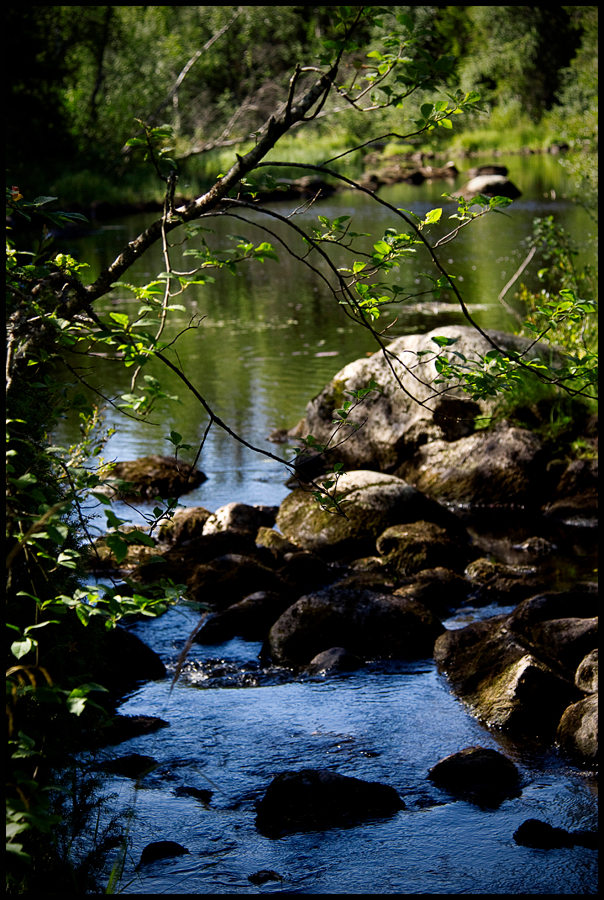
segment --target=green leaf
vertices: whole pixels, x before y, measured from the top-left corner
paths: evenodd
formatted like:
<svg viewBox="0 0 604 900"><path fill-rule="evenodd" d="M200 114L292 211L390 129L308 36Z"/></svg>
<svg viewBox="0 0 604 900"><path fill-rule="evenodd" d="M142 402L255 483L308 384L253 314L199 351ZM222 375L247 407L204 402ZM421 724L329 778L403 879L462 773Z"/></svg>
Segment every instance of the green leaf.
<svg viewBox="0 0 604 900"><path fill-rule="evenodd" d="M118 534L115 533L107 535L106 540L107 545L110 549L115 557L118 565L128 556L128 545L124 538Z"/></svg>
<svg viewBox="0 0 604 900"><path fill-rule="evenodd" d="M442 336L437 336L430 339L435 342L439 347L444 347L452 345L456 343L460 338L449 338Z"/></svg>
<svg viewBox="0 0 604 900"><path fill-rule="evenodd" d="M439 222L441 218L443 212L442 208L438 208L432 210L427 213L424 220L425 224L434 224Z"/></svg>
<svg viewBox="0 0 604 900"><path fill-rule="evenodd" d="M16 641L11 644L11 653L18 659L20 659L28 653L34 647L34 641L29 638L25 638L20 641Z"/></svg>

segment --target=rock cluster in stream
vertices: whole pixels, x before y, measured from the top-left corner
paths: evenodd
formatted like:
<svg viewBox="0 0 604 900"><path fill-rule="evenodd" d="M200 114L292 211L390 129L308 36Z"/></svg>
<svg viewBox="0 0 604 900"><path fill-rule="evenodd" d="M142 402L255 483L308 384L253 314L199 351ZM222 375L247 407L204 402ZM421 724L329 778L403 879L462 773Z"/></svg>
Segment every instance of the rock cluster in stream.
<svg viewBox="0 0 604 900"><path fill-rule="evenodd" d="M362 408L363 428L329 454L328 465L341 460L350 471L337 483L346 518L320 509L303 477L278 508L231 503L213 513L200 507L182 509L161 529L157 545L131 557L129 575L141 586L162 576L187 585L187 597L209 611L200 622L194 641L215 645L235 637L262 642L261 659L311 677L338 677L379 658L406 659L433 657L453 690L483 724L522 737L551 740L576 763L592 768L597 765L598 617L596 584L578 582L568 590L551 590L541 575L541 566L557 549L546 528L517 545L527 564L511 565L486 554L466 528L467 518L453 510L479 510L496 518L506 512L539 514L543 522L591 523L597 515L597 458L561 460L539 434L506 419L487 429L476 426L495 412L493 400L472 401L456 387L433 399L426 385L436 377L434 335L457 338L456 348L468 358L491 349L487 340L468 327L442 327L428 334L400 337L388 346L389 363L381 353L349 364L308 405L304 419L289 437L311 434L323 444L331 435L334 410L342 405L345 390L358 390L373 379L383 390ZM259 829L271 836L302 828L343 824L365 815L391 814L405 806L390 786L365 783L321 769L279 774L257 807ZM515 765L495 751L473 746L435 763L428 776L438 789L492 806L521 789ZM580 843L580 837L565 837L530 822L516 834L517 842L532 846ZM501 614L449 631L442 621L467 606L504 605ZM487 336L511 352L526 352L530 342L508 334L489 332ZM529 355L556 359L553 349L535 343ZM593 423L582 423L586 442L596 450ZM321 471L323 460L308 457L310 477Z"/></svg>

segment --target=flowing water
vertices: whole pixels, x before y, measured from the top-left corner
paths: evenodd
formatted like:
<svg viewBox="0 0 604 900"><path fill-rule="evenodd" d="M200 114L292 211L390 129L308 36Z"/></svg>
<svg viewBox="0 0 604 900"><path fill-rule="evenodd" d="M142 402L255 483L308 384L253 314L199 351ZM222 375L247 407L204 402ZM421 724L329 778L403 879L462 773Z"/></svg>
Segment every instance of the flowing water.
<svg viewBox="0 0 604 900"><path fill-rule="evenodd" d="M571 830L596 828L595 778L564 760L553 746L515 742L480 725L450 692L431 659L411 662L375 662L350 675L307 677L282 669L264 668L258 658L261 645L237 640L213 647L194 646L176 687L170 692L170 678L186 638L197 622L196 613L179 607L158 620L135 624L133 630L160 654L170 671L166 681L146 683L124 699L120 713L162 716L171 727L99 752L95 762L134 752L155 757L159 767L138 783L113 775L106 786L117 794L110 811L134 807L129 852L121 888L126 893L159 894L251 893L578 893L597 892L595 851L577 847L546 851L517 846L511 835L525 819L534 817ZM282 456L287 451L264 440L273 429L291 427L303 414L305 405L343 365L374 350L370 337L347 319L325 289L321 274L304 268L274 240L281 262L243 266L237 276L218 271L214 284L190 288L183 300L188 312L176 314L172 335L186 327L193 312L203 317L199 328L182 334L177 347L185 373L225 421L250 442ZM462 231L441 257L458 277L471 312L482 326L509 330L512 323L496 296L526 256L520 241L530 234L534 216L554 215L584 245L592 226L584 212L562 196L573 189L557 160L550 156L501 158L524 195L511 207L510 218L491 216ZM391 818L371 819L355 827L303 832L272 840L256 831L254 805L277 772L308 767L332 768L339 773L393 785L407 806ZM213 428L199 463L209 479L181 502L214 510L227 502L278 504L287 495L283 466L247 450ZM521 793L494 809L457 799L430 784L427 770L445 755L476 744L501 750L517 763L523 780ZM176 379L164 371L161 383L182 402L157 408L149 427L122 419L105 455L119 460L170 451L165 436L174 428L191 444L201 439L207 419ZM154 217L135 216L119 221L87 239L59 244L98 271ZM425 296L383 318L393 337L464 321L451 297L428 303ZM317 215L355 215L355 230L379 236L397 217L365 198L342 192L295 219L306 224ZM384 189L380 196L419 215L443 203L441 194L454 186L439 182ZM136 869L144 845L157 840L176 840L191 853ZM127 392L121 370L97 360L87 377L111 397ZM216 230L216 247L229 234L252 234L256 243L270 238L258 228L217 217L203 224ZM594 557L580 568L586 542L567 533L563 566L577 565L576 576L585 577ZM142 285L165 267L157 250L135 267L128 280ZM469 620L507 611L500 607L469 610L445 623L448 628L462 627ZM136 310L123 288L104 300L103 312ZM400 270L401 284L415 284L426 263L420 258ZM209 804L174 794L182 786L212 790ZM282 879L254 887L247 877L261 869L274 870ZM259 213L256 220L285 238L284 226ZM271 208L287 214L293 205L275 203ZM535 266L522 279L536 285ZM74 423L65 422L64 437L73 434Z"/></svg>

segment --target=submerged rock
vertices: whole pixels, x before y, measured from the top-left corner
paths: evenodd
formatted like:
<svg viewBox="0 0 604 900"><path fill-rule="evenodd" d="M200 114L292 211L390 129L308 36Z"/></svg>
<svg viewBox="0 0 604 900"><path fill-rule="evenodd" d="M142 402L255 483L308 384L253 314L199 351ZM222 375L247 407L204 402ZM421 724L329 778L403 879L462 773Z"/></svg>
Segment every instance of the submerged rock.
<svg viewBox="0 0 604 900"><path fill-rule="evenodd" d="M330 647L344 647L362 659L381 658L419 658L431 656L435 640L444 629L438 618L417 600L362 590L334 587L301 597L283 613L270 630L268 640L269 655L275 662L296 667L306 665L319 653Z"/></svg>
<svg viewBox="0 0 604 900"><path fill-rule="evenodd" d="M157 767L158 763L154 758L139 754L134 753L113 759L108 761L103 764L103 768L111 773L124 776L132 779L137 780Z"/></svg>
<svg viewBox="0 0 604 900"><path fill-rule="evenodd" d="M562 828L556 827L537 819L531 818L522 823L513 836L517 844L538 849L551 849L563 847L581 846L593 849L598 849L598 837L597 833L582 831L570 832Z"/></svg>
<svg viewBox="0 0 604 900"><path fill-rule="evenodd" d="M343 776L326 769L303 769L280 774L270 784L264 796L257 805L256 826L260 832L270 837L277 837L283 833L307 829L322 829L333 826L351 824L369 816L388 816L406 807L394 788L378 782L367 782L356 778Z"/></svg>

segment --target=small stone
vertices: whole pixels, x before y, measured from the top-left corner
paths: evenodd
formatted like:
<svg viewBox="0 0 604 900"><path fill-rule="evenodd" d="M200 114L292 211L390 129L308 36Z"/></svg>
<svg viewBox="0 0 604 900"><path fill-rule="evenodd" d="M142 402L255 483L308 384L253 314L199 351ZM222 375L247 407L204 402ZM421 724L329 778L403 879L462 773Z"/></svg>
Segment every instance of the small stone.
<svg viewBox="0 0 604 900"><path fill-rule="evenodd" d="M146 865L161 859L176 857L190 853L190 851L181 845L173 841L157 841L149 844L143 849L140 861L138 866Z"/></svg>

